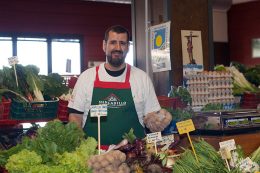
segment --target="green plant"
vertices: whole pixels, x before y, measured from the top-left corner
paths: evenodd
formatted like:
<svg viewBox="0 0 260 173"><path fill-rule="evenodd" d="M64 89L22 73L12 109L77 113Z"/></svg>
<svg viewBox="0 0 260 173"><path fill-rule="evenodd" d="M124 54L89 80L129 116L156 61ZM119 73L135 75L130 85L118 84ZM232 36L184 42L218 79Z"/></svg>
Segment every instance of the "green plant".
<svg viewBox="0 0 260 173"><path fill-rule="evenodd" d="M173 86L171 86L171 89L168 95L170 97L178 97L182 100L181 101L187 104L190 104L191 106L192 100L191 96L190 94L188 90L186 90L188 89L182 86L178 86L177 88Z"/></svg>

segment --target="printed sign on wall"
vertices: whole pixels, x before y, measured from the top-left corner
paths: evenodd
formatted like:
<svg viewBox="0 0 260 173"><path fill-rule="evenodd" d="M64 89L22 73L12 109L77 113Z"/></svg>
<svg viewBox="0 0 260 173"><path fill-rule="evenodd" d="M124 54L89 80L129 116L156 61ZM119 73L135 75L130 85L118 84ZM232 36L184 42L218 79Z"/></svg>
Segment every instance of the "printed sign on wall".
<svg viewBox="0 0 260 173"><path fill-rule="evenodd" d="M151 50L152 66L153 72L157 72L171 70L170 50L170 22L167 22L165 23L153 26L150 28L151 46Z"/></svg>

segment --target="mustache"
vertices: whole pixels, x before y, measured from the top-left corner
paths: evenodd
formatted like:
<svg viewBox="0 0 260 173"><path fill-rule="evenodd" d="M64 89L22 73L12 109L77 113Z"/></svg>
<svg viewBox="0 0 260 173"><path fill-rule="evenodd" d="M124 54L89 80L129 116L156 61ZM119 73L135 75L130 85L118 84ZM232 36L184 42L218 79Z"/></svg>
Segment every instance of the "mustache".
<svg viewBox="0 0 260 173"><path fill-rule="evenodd" d="M110 53L116 53L123 54L123 51L117 50L115 50Z"/></svg>

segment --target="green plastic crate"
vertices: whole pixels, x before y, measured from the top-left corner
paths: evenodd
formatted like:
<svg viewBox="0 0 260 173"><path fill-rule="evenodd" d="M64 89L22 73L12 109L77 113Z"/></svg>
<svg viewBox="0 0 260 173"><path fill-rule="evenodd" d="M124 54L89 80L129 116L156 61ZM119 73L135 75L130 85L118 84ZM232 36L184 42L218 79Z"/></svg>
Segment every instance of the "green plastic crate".
<svg viewBox="0 0 260 173"><path fill-rule="evenodd" d="M11 118L17 120L37 120L48 119L52 119L57 117L58 104L58 100L45 101L39 102L22 102L14 100L13 99L11 106Z"/></svg>

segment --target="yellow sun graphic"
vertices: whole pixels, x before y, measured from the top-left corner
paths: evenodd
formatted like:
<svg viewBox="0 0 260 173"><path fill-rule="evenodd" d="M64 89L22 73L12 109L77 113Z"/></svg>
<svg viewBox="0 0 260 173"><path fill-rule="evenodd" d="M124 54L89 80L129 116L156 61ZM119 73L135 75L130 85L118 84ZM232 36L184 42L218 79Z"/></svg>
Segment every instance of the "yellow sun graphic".
<svg viewBox="0 0 260 173"><path fill-rule="evenodd" d="M162 43L162 36L160 35L159 34L156 38L155 42L157 47L160 47Z"/></svg>

